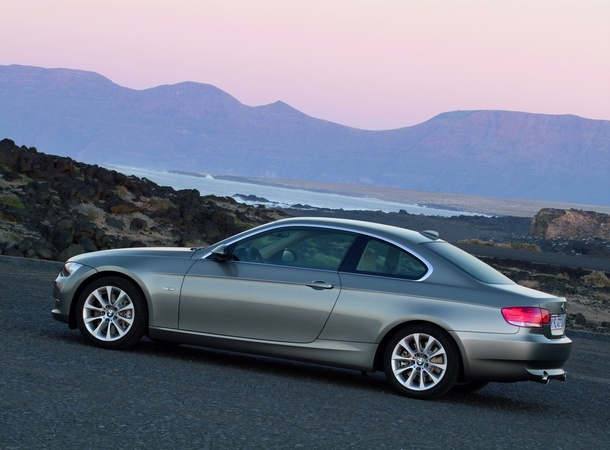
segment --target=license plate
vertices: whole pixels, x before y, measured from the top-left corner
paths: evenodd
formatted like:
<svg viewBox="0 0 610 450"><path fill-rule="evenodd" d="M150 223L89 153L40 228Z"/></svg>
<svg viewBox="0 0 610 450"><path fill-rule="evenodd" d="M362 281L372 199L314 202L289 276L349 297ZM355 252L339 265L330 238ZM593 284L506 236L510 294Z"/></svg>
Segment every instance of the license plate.
<svg viewBox="0 0 610 450"><path fill-rule="evenodd" d="M566 318L566 314L561 314L563 315L551 315L551 334L554 335L563 335L564 333Z"/></svg>

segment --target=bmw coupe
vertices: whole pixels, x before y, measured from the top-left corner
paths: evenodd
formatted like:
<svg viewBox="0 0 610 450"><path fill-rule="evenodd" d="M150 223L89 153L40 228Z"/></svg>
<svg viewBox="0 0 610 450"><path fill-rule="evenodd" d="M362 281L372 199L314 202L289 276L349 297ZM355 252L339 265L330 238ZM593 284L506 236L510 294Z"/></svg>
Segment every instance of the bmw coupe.
<svg viewBox="0 0 610 450"><path fill-rule="evenodd" d="M361 221L317 218L292 218L270 223L242 233L211 246L199 248L136 248L98 251L73 257L65 263L54 284L52 317L80 331L89 344L108 349L125 349L135 345L146 334L151 340L196 345L342 367L367 372L383 370L390 384L401 394L418 399L438 398L451 390L473 391L491 382L566 380L563 366L571 352L571 340L565 336L566 299L520 286L483 262L443 240L433 231L417 231Z"/></svg>

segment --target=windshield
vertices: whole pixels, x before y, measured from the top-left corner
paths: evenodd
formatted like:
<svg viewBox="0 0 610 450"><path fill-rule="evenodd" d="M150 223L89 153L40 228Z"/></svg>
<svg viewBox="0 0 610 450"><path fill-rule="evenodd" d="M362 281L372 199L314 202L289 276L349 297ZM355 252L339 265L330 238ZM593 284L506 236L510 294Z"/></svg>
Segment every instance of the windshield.
<svg viewBox="0 0 610 450"><path fill-rule="evenodd" d="M487 264L468 253L444 241L436 241L422 244L452 264L470 275L476 279L485 283L494 284L514 284L514 282Z"/></svg>

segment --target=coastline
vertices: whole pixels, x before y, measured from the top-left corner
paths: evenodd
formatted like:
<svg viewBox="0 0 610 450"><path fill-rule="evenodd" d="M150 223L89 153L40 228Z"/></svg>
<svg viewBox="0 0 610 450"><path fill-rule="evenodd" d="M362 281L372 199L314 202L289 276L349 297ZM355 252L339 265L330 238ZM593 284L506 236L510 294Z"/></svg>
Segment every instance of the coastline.
<svg viewBox="0 0 610 450"><path fill-rule="evenodd" d="M578 209L610 214L610 206L598 205L587 205L565 202L557 202L538 200L514 199L435 192L430 192L383 187L358 185L332 184L302 180L274 179L262 179L242 177L227 177L227 178L241 181L294 189L302 189L353 196L379 198L383 200L411 203L432 208L440 208L449 210L477 212L486 215L525 217L534 217L542 208L571 209ZM225 177L215 177L219 179Z"/></svg>
<svg viewBox="0 0 610 450"><path fill-rule="evenodd" d="M575 209L610 214L610 206L579 204L567 202L557 202L540 200L516 199L435 192L431 192L384 187L346 184L335 184L306 180L271 178L262 178L227 175L216 175L196 172L168 171L174 174L202 177L212 176L214 179L289 189L296 189L322 193L343 195L352 197L373 198L393 202L398 202L436 209L441 209L459 212L466 211L495 216L534 217L542 208L569 209Z"/></svg>

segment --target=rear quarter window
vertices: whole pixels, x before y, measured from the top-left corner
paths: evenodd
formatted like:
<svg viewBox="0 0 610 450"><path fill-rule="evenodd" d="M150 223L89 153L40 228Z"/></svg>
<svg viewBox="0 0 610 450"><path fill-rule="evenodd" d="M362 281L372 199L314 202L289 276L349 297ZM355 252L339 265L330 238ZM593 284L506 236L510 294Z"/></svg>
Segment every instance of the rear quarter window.
<svg viewBox="0 0 610 450"><path fill-rule="evenodd" d="M479 281L490 284L515 284L513 281L479 259L468 253L444 241L435 241L421 244L450 263Z"/></svg>
<svg viewBox="0 0 610 450"><path fill-rule="evenodd" d="M428 267L418 258L402 249L383 241L374 238L370 238L360 253L355 267L352 271L383 276L403 278L414 280L422 278L428 271Z"/></svg>

